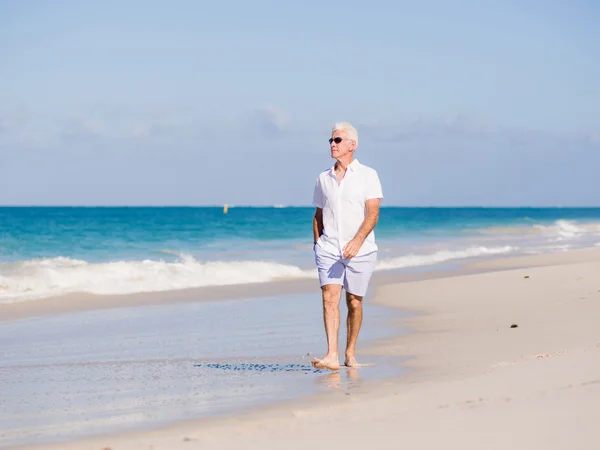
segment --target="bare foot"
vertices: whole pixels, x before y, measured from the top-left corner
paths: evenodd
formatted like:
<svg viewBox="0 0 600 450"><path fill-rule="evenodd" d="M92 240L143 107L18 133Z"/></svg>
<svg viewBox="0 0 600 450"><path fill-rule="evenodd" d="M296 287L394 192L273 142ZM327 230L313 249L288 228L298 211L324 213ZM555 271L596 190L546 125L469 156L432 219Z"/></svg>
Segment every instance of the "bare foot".
<svg viewBox="0 0 600 450"><path fill-rule="evenodd" d="M348 367L359 367L359 365L356 360L354 356L347 355L345 360L344 365Z"/></svg>
<svg viewBox="0 0 600 450"><path fill-rule="evenodd" d="M313 367L318 369L337 370L339 369L339 361L337 356L330 355L326 355L323 359L315 358L312 361Z"/></svg>

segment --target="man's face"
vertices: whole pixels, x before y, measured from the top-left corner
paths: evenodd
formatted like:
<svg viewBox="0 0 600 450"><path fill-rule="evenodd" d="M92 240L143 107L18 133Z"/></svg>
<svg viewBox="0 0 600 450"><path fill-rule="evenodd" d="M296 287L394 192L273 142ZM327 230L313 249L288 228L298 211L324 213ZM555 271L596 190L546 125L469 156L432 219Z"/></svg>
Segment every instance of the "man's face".
<svg viewBox="0 0 600 450"><path fill-rule="evenodd" d="M353 151L355 147L355 142L347 138L347 133L343 130L338 130L333 133L330 142L331 157L335 159L338 159L345 156L349 154Z"/></svg>

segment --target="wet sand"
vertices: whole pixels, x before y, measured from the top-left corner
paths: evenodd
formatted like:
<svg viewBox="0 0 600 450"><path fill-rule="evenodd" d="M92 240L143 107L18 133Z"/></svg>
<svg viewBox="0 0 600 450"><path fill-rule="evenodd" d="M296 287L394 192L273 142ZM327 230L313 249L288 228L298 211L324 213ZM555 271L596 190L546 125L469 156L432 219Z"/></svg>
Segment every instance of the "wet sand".
<svg viewBox="0 0 600 450"><path fill-rule="evenodd" d="M215 417L281 401L313 395L327 388L330 382L349 388L402 374L398 359L372 356L362 371L346 371L340 380L331 380L328 372L314 369L310 364L311 352L323 349L323 334L319 308L312 294L290 294L275 297L180 303L83 311L28 318L0 323L0 377L3 387L0 393L0 446L65 441L89 436L152 428L192 418ZM398 311L377 305L369 305L365 312L365 325L362 335L363 344L397 334L388 321L400 317Z"/></svg>

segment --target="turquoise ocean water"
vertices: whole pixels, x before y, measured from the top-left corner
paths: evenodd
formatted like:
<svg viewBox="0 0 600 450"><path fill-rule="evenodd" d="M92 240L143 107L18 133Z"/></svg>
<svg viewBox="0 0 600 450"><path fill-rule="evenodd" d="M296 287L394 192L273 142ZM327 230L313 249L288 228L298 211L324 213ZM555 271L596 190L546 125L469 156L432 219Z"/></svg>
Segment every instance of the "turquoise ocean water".
<svg viewBox="0 0 600 450"><path fill-rule="evenodd" d="M0 211L0 302L13 302L77 292L104 294L157 291L214 285L267 282L282 278L315 278L312 244L312 222L313 208L275 207L262 208L230 207L227 214L219 207L2 207ZM600 245L600 208L404 208L386 207L381 210L376 236L380 249L377 270L407 269L488 256L552 252Z"/></svg>

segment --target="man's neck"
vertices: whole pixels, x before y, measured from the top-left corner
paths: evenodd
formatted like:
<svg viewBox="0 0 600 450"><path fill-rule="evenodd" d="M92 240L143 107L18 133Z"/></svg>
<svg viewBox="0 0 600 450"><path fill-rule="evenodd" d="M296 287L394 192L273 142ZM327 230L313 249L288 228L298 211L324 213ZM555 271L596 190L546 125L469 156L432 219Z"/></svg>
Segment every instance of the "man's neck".
<svg viewBox="0 0 600 450"><path fill-rule="evenodd" d="M341 158L336 160L335 169L338 171L344 172L346 171L348 166L354 161L354 159L352 155L348 155L350 156L346 158Z"/></svg>

